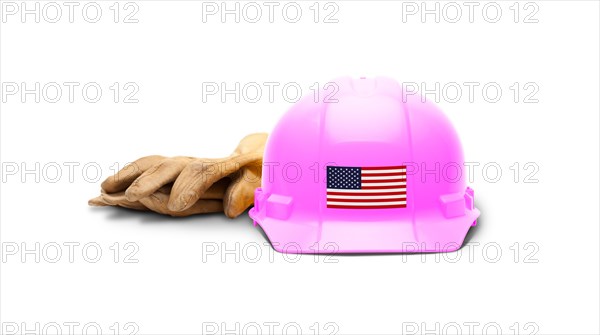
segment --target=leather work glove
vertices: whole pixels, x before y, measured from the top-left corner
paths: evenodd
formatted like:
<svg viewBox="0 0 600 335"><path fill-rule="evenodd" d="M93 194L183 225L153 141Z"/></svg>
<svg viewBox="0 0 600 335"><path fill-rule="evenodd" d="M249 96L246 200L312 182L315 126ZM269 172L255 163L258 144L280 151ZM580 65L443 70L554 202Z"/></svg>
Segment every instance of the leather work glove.
<svg viewBox="0 0 600 335"><path fill-rule="evenodd" d="M182 156L173 157L153 156L143 157L126 166L114 175L107 178L102 184L101 195L88 201L90 206L117 206L140 210L149 210L159 213L174 216L182 216L223 211L230 218L238 217L254 202L254 189L260 185L262 169L262 157L267 134L257 133L244 137L230 156L218 159L197 158Z"/></svg>

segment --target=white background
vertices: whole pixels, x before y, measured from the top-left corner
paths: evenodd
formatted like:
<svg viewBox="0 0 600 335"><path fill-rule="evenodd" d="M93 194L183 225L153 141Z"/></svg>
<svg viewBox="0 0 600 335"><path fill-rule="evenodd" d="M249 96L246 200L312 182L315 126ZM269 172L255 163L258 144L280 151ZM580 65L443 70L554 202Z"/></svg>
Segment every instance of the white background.
<svg viewBox="0 0 600 335"><path fill-rule="evenodd" d="M303 11L299 23L287 23L281 12L284 2L276 3L272 24L262 1L263 17L256 23L228 16L223 24L219 14L204 18L201 1L137 1L136 24L123 22L132 9L121 2L116 24L111 2L98 2L103 14L97 23L87 23L80 10L87 2L77 2L72 23L62 2L63 16L57 23L46 22L56 16L50 7L37 24L33 15L4 15L0 33L2 94L10 85L78 82L72 103L65 85L59 103L50 103L43 95L37 104L34 95L7 95L1 107L1 237L2 245L0 317L4 333L49 330L55 322L68 334L66 323L76 322L75 333L82 333L84 325L101 327L103 332L126 334L125 323L134 322L138 334L197 334L217 327L239 333L257 323L265 334L271 321L279 334L285 327L300 326L304 333L373 334L405 334L469 332L471 322L475 333L493 332L499 326L505 334L599 334L599 324L599 3L594 1L520 3L517 17L512 2L497 2L503 13L495 24L485 21L495 16L493 7L483 16L484 2L478 2L470 21L467 7L461 1L462 17L454 24L454 6L442 13L438 24L434 16L406 15L407 3L395 2L340 1L327 8L322 2L316 24L313 2L298 2ZM212 82L243 85L254 82L298 83L307 95L315 82L321 85L341 75L385 75L406 83L422 83L429 89L455 82L463 86L462 97L456 103L443 96L437 99L460 133L467 161L480 163L472 183L481 217L462 251L448 255L291 257L273 252L246 214L232 221L219 214L178 219L113 208L89 208L86 201L99 193L100 181L112 173L115 166L149 154L225 157L246 133L270 130L290 105L278 88L271 103L265 90L259 103L214 95L202 101L202 83ZM96 104L82 98L81 86L91 82L99 83L104 93ZM497 83L503 90L498 102L487 101L480 88L487 83ZM83 245L99 246L103 254L96 264L82 256ZM137 84L137 103L124 103L124 83ZM503 173L495 183L493 168L484 177L481 166L496 162ZM471 102L464 82L479 83ZM70 263L65 242L79 243ZM110 86L117 81L122 88L116 104ZM324 23L325 16L337 7L336 23ZM61 245L62 257L52 264L56 244ZM69 180L68 162L75 162L73 181ZM135 263L124 262L136 245ZM532 104L523 101L537 87ZM55 183L56 165L61 166L61 178ZM81 172L85 164L93 165L85 176ZM96 182L94 166L102 167ZM514 82L520 85L515 103ZM115 262L114 243L120 251Z"/></svg>

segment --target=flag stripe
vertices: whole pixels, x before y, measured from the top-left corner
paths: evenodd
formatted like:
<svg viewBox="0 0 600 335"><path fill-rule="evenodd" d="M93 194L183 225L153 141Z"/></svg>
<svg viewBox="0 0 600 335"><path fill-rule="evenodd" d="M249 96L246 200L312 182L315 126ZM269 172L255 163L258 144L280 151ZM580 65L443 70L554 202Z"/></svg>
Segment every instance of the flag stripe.
<svg viewBox="0 0 600 335"><path fill-rule="evenodd" d="M406 169L406 166L387 166L383 167L361 167L362 171L368 170L366 171L375 170L387 170L391 169L404 170Z"/></svg>
<svg viewBox="0 0 600 335"><path fill-rule="evenodd" d="M404 191L390 192L379 192L375 190L362 193L363 192L342 192L328 191L327 194L328 196L345 195L360 195L370 196L391 195L403 195L407 193L404 189L400 189Z"/></svg>
<svg viewBox="0 0 600 335"><path fill-rule="evenodd" d="M386 189L393 189L401 187L402 186L398 186L395 185L391 186L365 186L361 189L364 190L369 190Z"/></svg>
<svg viewBox="0 0 600 335"><path fill-rule="evenodd" d="M369 202L349 202L331 201L327 201L328 206L329 205L333 205L354 206L368 206L389 205L405 205L406 201L402 200L404 201L380 201L374 202L370 205Z"/></svg>
<svg viewBox="0 0 600 335"><path fill-rule="evenodd" d="M380 206L382 205L368 206L357 206L337 205L329 205L328 203L327 207L329 208L344 209L378 209L399 208L406 208L406 205L388 205Z"/></svg>
<svg viewBox="0 0 600 335"><path fill-rule="evenodd" d="M380 202L383 200L393 201L400 200L406 200L406 195L377 195L365 197L361 197L353 195L333 195L326 198L334 201L353 202Z"/></svg>
<svg viewBox="0 0 600 335"><path fill-rule="evenodd" d="M383 189L376 188L370 189L334 189L329 188L327 191L328 194L337 194L360 193L377 194L383 192L387 193L390 192L396 192L405 193L406 189L405 187L382 187Z"/></svg>
<svg viewBox="0 0 600 335"><path fill-rule="evenodd" d="M397 186L406 185L406 182L404 181L400 182L390 182L372 183L362 183L365 185L362 187L366 188L379 187L393 186Z"/></svg>
<svg viewBox="0 0 600 335"><path fill-rule="evenodd" d="M404 175L399 175L379 176L364 176L364 174L361 178L364 183L364 181L379 180L399 179L406 179L406 176Z"/></svg>
<svg viewBox="0 0 600 335"><path fill-rule="evenodd" d="M372 173L371 172L367 172L367 173L363 171L361 174L363 177L368 176L368 177L385 176L406 176L406 173L404 172L395 172L379 173L379 171L376 171Z"/></svg>
<svg viewBox="0 0 600 335"><path fill-rule="evenodd" d="M385 170L377 170L367 171L363 170L362 169L361 174L366 175L376 174L383 173L390 173L405 174L407 170L403 169L387 169Z"/></svg>
<svg viewBox="0 0 600 335"><path fill-rule="evenodd" d="M388 178L390 179L372 180L362 180L362 184L375 184L375 185L384 183L397 182L405 182L406 179L402 179Z"/></svg>

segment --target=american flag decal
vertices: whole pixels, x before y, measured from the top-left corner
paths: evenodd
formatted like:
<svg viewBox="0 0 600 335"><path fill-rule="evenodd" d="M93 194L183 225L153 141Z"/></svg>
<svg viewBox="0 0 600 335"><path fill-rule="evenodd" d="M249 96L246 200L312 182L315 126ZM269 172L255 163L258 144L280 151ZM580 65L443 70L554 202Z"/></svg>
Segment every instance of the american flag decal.
<svg viewBox="0 0 600 335"><path fill-rule="evenodd" d="M406 208L406 166L366 167L347 167L327 166L327 208L362 209Z"/></svg>

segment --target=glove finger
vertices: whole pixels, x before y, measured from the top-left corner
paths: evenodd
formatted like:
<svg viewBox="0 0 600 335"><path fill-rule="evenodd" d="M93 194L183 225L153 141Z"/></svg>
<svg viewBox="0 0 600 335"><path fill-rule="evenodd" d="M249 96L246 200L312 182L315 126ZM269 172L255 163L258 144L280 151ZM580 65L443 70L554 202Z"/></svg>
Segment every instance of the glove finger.
<svg viewBox="0 0 600 335"><path fill-rule="evenodd" d="M254 203L254 192L257 187L260 187L261 181L261 165L248 165L240 170L240 172L234 178L227 189L223 198L224 212L227 217L234 218L241 214Z"/></svg>
<svg viewBox="0 0 600 335"><path fill-rule="evenodd" d="M108 194L103 192L100 197L102 202L106 205L112 206L116 206L133 209L140 210L148 210L144 205L139 202L134 202L127 200L126 195L125 197L125 192L120 192Z"/></svg>
<svg viewBox="0 0 600 335"><path fill-rule="evenodd" d="M110 206L110 204L105 201L102 197L103 196L98 196L89 200L88 201L88 205L91 206Z"/></svg>
<svg viewBox="0 0 600 335"><path fill-rule="evenodd" d="M147 197L140 199L140 202L150 209L161 214L177 217L189 216L197 214L219 212L223 211L223 204L221 200L199 200L186 210L175 212L169 210L167 206L169 199L169 195L161 192L156 192Z"/></svg>
<svg viewBox="0 0 600 335"><path fill-rule="evenodd" d="M114 193L124 191L137 178L145 171L165 158L164 156L154 155L143 157L129 164L124 167L114 175L107 178L101 185L102 189L108 193Z"/></svg>
<svg viewBox="0 0 600 335"><path fill-rule="evenodd" d="M262 157L262 153L250 153L217 160L197 160L186 167L175 181L168 204L168 208L172 211L182 211L192 206L209 187L218 180L228 175L237 171L244 166L253 162L261 161Z"/></svg>
<svg viewBox="0 0 600 335"><path fill-rule="evenodd" d="M226 190L230 183L230 178L226 177L219 180L212 185L201 195L200 199L217 199L222 200L224 196ZM170 195L174 183L169 183L159 188L156 192L164 193L165 194Z"/></svg>
<svg viewBox="0 0 600 335"><path fill-rule="evenodd" d="M124 193L129 201L136 201L153 193L163 186L174 181L184 168L193 159L188 157L176 157L165 159L143 172L129 187Z"/></svg>

